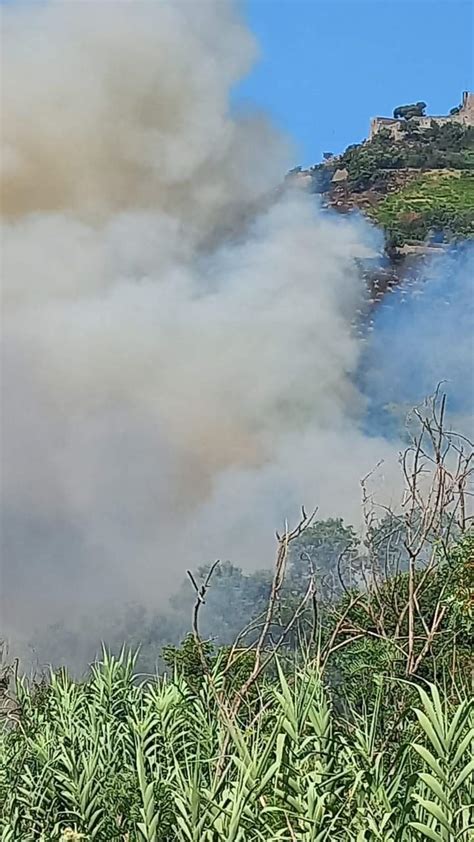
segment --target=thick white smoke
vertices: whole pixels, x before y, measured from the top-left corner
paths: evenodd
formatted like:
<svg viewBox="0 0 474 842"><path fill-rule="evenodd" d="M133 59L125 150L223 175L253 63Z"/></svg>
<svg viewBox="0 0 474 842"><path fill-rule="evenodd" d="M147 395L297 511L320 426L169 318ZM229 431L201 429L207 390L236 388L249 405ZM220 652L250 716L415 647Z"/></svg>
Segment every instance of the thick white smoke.
<svg viewBox="0 0 474 842"><path fill-rule="evenodd" d="M135 597L159 602L185 567L225 555L242 564L260 566L272 560L272 532L303 503L319 503L321 515L358 516L358 479L392 450L357 431L361 400L350 381L360 353L351 325L364 291L354 263L372 234L361 227L318 215L309 197L275 190L288 163L288 149L261 117L235 119L229 112L229 92L255 56L255 45L228 2L163 2L37 4L4 11L2 198L3 202L3 587L3 624L19 632L41 619L71 613L76 605Z"/></svg>

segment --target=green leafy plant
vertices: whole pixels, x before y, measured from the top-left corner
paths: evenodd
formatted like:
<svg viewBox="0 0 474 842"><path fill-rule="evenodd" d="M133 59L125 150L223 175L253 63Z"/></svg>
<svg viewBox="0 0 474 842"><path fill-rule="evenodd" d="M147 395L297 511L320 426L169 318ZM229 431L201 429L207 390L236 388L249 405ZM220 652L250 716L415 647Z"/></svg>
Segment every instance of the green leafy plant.
<svg viewBox="0 0 474 842"><path fill-rule="evenodd" d="M208 675L197 693L177 674L138 684L130 668L134 660L124 653L117 660L106 653L87 681L76 684L63 675L50 677L50 697L48 710L33 704L34 689L22 682L19 691L24 711L18 727L1 731L1 773L5 783L0 815L2 841L77 840L152 842L242 842L247 839L349 842L354 839L393 842L468 839L474 790L472 750L474 737L472 701L460 691L457 699L449 698L436 685L407 684L414 700L398 723L384 716L386 684L380 682L375 706L369 711L348 707L344 716L336 712L319 666L310 660L289 670L277 659L272 677L259 679L251 720L243 710L233 720L217 700ZM386 741L394 726L398 737L395 744ZM212 680L218 683L220 664Z"/></svg>

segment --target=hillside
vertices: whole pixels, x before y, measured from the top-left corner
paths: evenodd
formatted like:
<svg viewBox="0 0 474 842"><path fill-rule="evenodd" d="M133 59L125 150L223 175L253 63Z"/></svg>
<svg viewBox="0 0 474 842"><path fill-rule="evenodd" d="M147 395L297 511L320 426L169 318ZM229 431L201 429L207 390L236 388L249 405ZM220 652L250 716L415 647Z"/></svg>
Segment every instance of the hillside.
<svg viewBox="0 0 474 842"><path fill-rule="evenodd" d="M474 233L474 179L471 172L457 170L434 170L423 172L399 190L389 193L368 212L371 217L386 230L395 245L403 245L408 239L424 241L428 237L449 241L471 237Z"/></svg>
<svg viewBox="0 0 474 842"><path fill-rule="evenodd" d="M385 230L387 253L393 258L419 249L420 244L429 249L430 244L448 244L474 236L474 127L468 123L457 122L458 111L454 115L432 119L417 115L397 120L376 117L377 131L372 130L370 138L359 144L350 145L341 155L326 154L323 161L305 171L298 167L287 175L289 179L320 195L325 206L345 214L358 208Z"/></svg>

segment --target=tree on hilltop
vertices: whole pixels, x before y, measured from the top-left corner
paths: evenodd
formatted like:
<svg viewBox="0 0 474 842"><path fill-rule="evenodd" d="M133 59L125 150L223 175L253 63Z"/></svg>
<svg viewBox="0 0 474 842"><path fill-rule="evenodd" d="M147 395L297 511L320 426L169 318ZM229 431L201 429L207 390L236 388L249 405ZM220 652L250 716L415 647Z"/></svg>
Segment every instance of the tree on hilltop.
<svg viewBox="0 0 474 842"><path fill-rule="evenodd" d="M413 104L408 105L400 106L394 109L393 114L394 119L409 119L412 117L420 117L425 116L425 110L427 106L425 102L420 101Z"/></svg>

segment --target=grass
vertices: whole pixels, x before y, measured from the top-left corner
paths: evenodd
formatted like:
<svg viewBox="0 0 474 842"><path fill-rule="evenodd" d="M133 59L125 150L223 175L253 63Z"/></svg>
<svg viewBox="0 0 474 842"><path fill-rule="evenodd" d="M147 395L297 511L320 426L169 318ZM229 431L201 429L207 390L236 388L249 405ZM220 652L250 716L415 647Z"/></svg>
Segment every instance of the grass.
<svg viewBox="0 0 474 842"><path fill-rule="evenodd" d="M444 231L447 239L474 236L474 176L470 173L462 171L446 171L440 170L425 173L403 189L384 198L373 211L374 220L390 232L398 235L404 239L424 240L432 229Z"/></svg>
<svg viewBox="0 0 474 842"><path fill-rule="evenodd" d="M412 688L417 700L401 719L384 714L382 684L372 713L352 710L336 714L317 668L309 663L286 676L277 661L273 678L260 681L257 699L233 722L215 699L221 679L219 668L194 691L179 677L150 679L140 684L134 676L134 659L124 653L118 660L106 654L85 682L72 682L65 673L50 676L50 681L34 691L23 680L18 684L18 720L0 730L0 840L6 842L95 840L99 842L250 842L278 840L305 842L399 842L468 840L472 831L470 805L474 803L473 754L474 724L472 703L465 697L447 700L434 685Z"/></svg>

